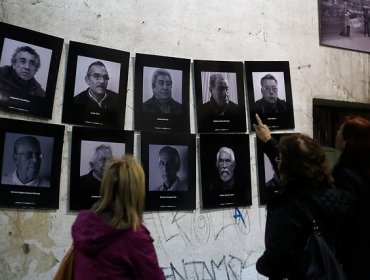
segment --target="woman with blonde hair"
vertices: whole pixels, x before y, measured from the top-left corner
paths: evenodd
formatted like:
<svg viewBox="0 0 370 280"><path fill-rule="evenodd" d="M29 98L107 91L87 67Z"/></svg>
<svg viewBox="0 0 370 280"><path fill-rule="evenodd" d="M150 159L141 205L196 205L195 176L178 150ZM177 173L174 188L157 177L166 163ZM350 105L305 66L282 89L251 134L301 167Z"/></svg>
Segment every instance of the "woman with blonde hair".
<svg viewBox="0 0 370 280"><path fill-rule="evenodd" d="M72 235L74 247L74 279L161 279L165 279L164 274L159 266L152 239L149 232L142 223L143 217L145 194L145 175L140 163L131 156L126 155L119 159L113 159L107 163L102 180L100 192L102 198L94 204L91 210L84 210L79 213L72 227Z"/></svg>

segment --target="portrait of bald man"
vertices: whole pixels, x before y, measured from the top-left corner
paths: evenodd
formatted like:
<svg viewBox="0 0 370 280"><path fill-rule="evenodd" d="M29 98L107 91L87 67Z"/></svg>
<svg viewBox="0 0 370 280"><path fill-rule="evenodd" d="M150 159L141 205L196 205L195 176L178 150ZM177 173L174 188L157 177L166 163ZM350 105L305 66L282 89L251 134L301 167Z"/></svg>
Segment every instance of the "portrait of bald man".
<svg viewBox="0 0 370 280"><path fill-rule="evenodd" d="M21 136L14 142L13 153L12 157L14 162L15 168L12 172L7 173L3 172L1 183L3 184L23 186L46 187L50 187L50 182L48 178L43 177L40 173L43 155L42 152L40 142L36 137L32 136Z"/></svg>

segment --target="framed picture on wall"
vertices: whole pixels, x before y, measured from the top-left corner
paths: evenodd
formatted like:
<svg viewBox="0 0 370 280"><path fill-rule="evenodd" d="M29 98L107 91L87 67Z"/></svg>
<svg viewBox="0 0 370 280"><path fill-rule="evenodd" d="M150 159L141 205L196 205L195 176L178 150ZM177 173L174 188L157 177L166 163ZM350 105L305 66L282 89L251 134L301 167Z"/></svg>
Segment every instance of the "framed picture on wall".
<svg viewBox="0 0 370 280"><path fill-rule="evenodd" d="M195 180L196 165L195 160L195 134L185 134L175 133L167 134L151 132L141 132L141 160L146 171L146 203L145 210L150 211L191 210L195 209L195 191L196 187Z"/></svg>
<svg viewBox="0 0 370 280"><path fill-rule="evenodd" d="M64 132L64 126L41 123L36 123L10 119L0 119L0 168L1 172L0 195L0 207L24 208L55 209L59 209L59 192L61 163Z"/></svg>
<svg viewBox="0 0 370 280"><path fill-rule="evenodd" d="M63 39L12 25L0 22L0 110L2 110L13 113L39 117L47 119L51 119L57 78L63 44Z"/></svg>
<svg viewBox="0 0 370 280"><path fill-rule="evenodd" d="M294 121L294 117L291 84L289 65L289 61L246 61L245 64L248 100L251 123L256 123L255 114L258 114L264 124L268 125L270 130L293 129L295 125Z"/></svg>
<svg viewBox="0 0 370 280"><path fill-rule="evenodd" d="M197 118L197 130L199 133L210 132L246 132L246 118L245 99L243 79L243 62L210 61L194 60L195 94Z"/></svg>
<svg viewBox="0 0 370 280"><path fill-rule="evenodd" d="M249 206L252 202L251 193L250 170L250 166L249 135L245 134L201 134L200 139L201 189L202 209L219 208L228 208L238 206Z"/></svg>
<svg viewBox="0 0 370 280"><path fill-rule="evenodd" d="M110 130L97 128L79 127L73 127L72 132L71 162L70 191L69 209L73 210L90 209L93 204L100 198L100 186L106 162L113 157L119 158L126 154L133 154L133 142L134 134L132 131Z"/></svg>
<svg viewBox="0 0 370 280"><path fill-rule="evenodd" d="M358 51L370 52L370 32L369 28L370 20L370 1L338 1L340 0L331 1L319 0L319 16L320 44L322 45Z"/></svg>
<svg viewBox="0 0 370 280"><path fill-rule="evenodd" d="M257 139L257 161L258 183L258 191L259 205L266 205L269 195L273 194L276 190L277 192L280 182L280 180L276 172L277 168L276 158L278 155L278 151L276 155L272 155L273 158L268 158L266 154L264 153L263 148L263 143ZM282 137L288 136L293 134L283 133L285 134L272 134L272 136L278 143Z"/></svg>
<svg viewBox="0 0 370 280"><path fill-rule="evenodd" d="M127 84L128 76L129 54L128 52L80 43L71 41L69 46L66 76L62 118L62 122L67 123L88 126L117 129L124 129L126 101Z"/></svg>
<svg viewBox="0 0 370 280"><path fill-rule="evenodd" d="M135 79L134 102L134 112L135 130L147 131L190 132L189 109L189 87L190 59L168 57L140 54L136 54L135 63Z"/></svg>
<svg viewBox="0 0 370 280"><path fill-rule="evenodd" d="M339 127L344 120L349 117L358 116L370 120L370 103L362 103L334 100L313 98L313 103L313 139L317 140L322 147L325 153L327 163L332 169L338 161L341 151L336 148L336 138Z"/></svg>

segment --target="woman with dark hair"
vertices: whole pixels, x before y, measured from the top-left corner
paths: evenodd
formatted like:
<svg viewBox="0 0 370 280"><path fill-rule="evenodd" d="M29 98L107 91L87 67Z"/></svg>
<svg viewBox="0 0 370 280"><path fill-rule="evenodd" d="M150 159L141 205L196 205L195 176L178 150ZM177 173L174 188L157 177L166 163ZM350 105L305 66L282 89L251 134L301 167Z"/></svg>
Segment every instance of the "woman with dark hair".
<svg viewBox="0 0 370 280"><path fill-rule="evenodd" d="M350 191L354 195L356 199L353 216L344 231L341 231L341 237L339 241L339 255L349 280L370 280L370 121L360 117L346 117L337 131L336 142L336 148L341 150L341 154L333 172L335 183L338 188Z"/></svg>
<svg viewBox="0 0 370 280"><path fill-rule="evenodd" d="M145 191L145 175L140 163L131 156L125 156L120 159L113 159L107 163L100 188L101 198L90 210L84 210L79 213L72 228L74 267L74 279L158 279L165 279L164 274L159 266L152 239L149 232L142 223L144 207Z"/></svg>
<svg viewBox="0 0 370 280"><path fill-rule="evenodd" d="M308 218L307 211L313 216L323 236L331 246L334 242L334 235L344 218L349 207L348 193L339 191L334 188L330 168L326 165L324 152L318 143L308 136L300 134L294 134L281 138L279 143L277 165L281 181L280 191L269 199L267 206L267 215L265 235L265 251L256 264L257 271L270 279L279 280L286 278L290 280L301 280L306 278L301 270L303 249L308 238L312 233L312 220ZM267 127L265 127L257 116L258 125L255 125L257 136L266 143L272 140ZM261 137L261 130L267 132L266 137Z"/></svg>

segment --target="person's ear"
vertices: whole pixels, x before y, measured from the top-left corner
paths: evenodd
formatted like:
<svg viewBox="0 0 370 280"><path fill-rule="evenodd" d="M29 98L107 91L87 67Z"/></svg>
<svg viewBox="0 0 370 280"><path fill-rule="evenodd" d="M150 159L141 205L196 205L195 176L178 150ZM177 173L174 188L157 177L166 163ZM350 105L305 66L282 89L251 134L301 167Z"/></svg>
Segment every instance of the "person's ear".
<svg viewBox="0 0 370 280"><path fill-rule="evenodd" d="M89 84L89 76L87 75L86 74L85 79L86 84Z"/></svg>

